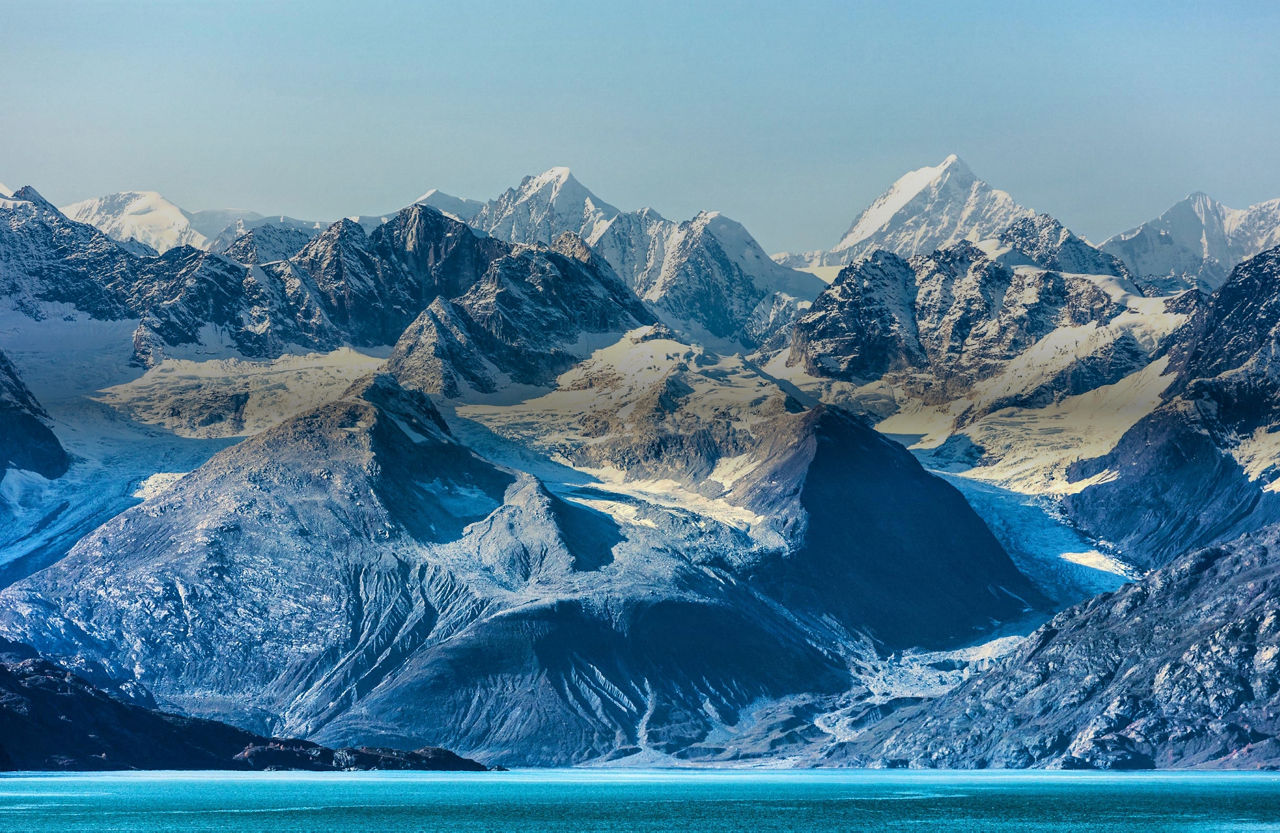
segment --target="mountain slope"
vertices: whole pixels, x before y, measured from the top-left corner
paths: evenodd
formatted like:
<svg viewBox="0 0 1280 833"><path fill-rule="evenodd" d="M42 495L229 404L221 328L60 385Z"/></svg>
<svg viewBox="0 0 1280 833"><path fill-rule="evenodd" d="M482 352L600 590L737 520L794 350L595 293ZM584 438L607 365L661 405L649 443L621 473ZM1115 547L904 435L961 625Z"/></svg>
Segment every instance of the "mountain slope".
<svg viewBox="0 0 1280 833"><path fill-rule="evenodd" d="M1031 215L1031 211L1017 204L1008 193L994 188L977 178L958 156L950 155L937 166L920 168L905 174L856 218L848 231L830 251L778 256L779 262L792 267L845 265L879 248L906 257L924 255L964 240L978 240L996 236L1014 221Z"/></svg>
<svg viewBox="0 0 1280 833"><path fill-rule="evenodd" d="M1274 528L1221 546L1187 553L1142 580L1058 614L994 667L939 699L899 712L832 754L838 759L930 767L1013 768L1039 766L1078 768L1274 767L1280 756L1280 687L1276 683L1280 653L1279 536Z"/></svg>
<svg viewBox="0 0 1280 833"><path fill-rule="evenodd" d="M612 282L614 303L646 315L605 264L582 256L524 250L483 235L433 209L414 205L367 233L355 222L343 219L304 245L287 260L259 261L288 247L279 235L300 240L287 229L263 223L242 236L230 251L252 264L182 245L157 256L139 255L88 225L69 220L31 189L21 189L14 199L0 202L0 263L5 266L0 290L18 310L37 318L51 314L48 303L65 303L100 320L135 320L135 361L150 366L167 356L235 352L243 356L270 358L298 348L329 351L345 343L364 346L390 345L436 297L455 298L464 294L493 268L507 271L536 270L550 286L564 278L585 287L583 275L561 275L560 270L593 273L588 282Z"/></svg>
<svg viewBox="0 0 1280 833"><path fill-rule="evenodd" d="M1089 247L1051 218L1043 216L1016 221L993 240L976 245L964 241L909 261L881 250L846 267L796 323L786 363L815 378L838 380L857 386L892 379L897 403L868 404L884 417L915 402L947 412L956 426L1009 406L1041 406L1115 382L1151 363L1174 319L1163 321L1149 314L1157 306L1138 295L1119 262Z"/></svg>
<svg viewBox="0 0 1280 833"><path fill-rule="evenodd" d="M27 646L0 639L0 770L34 771L147 769L152 770L194 770L302 769L307 770L398 769L483 771L486 767L437 748L412 752L384 749L329 749L303 741L268 738L215 722L163 713L136 703L128 703L41 658Z"/></svg>
<svg viewBox="0 0 1280 833"><path fill-rule="evenodd" d="M1205 546L1280 520L1280 509L1275 492L1278 459L1274 439L1280 395L1276 382L1275 338L1280 328L1280 251L1277 247L1239 264L1219 291L1199 308L1179 331L1170 351L1172 380L1159 406L1131 428L1110 454L1075 465L1073 475L1091 484L1068 499L1066 507L1081 525L1120 544L1146 563L1159 564L1190 546Z"/></svg>
<svg viewBox="0 0 1280 833"><path fill-rule="evenodd" d="M67 303L102 320L118 320L130 316L129 301L124 287L132 280L131 270L137 258L131 251L91 226L69 220L28 185L0 203L0 293L7 297L12 307L36 318L43 317L42 302Z"/></svg>
<svg viewBox="0 0 1280 833"><path fill-rule="evenodd" d="M56 657L89 659L109 676L137 679L167 704L267 731L304 735L333 743L442 744L512 763L567 763L644 748L673 754L699 743L719 726L738 723L752 704L799 694L834 695L852 685L843 654L910 642L963 639L1041 602L957 492L923 472L905 451L838 412L798 410L762 378L743 390L703 360L653 389L645 386L617 400L633 417L597 413L585 427L626 471L622 482L545 484L527 474L491 464L455 441L428 399L383 375L225 451L157 497L121 515L78 544L66 559L5 591L0 627ZM691 486L710 469L740 472L728 497L689 504L632 489L649 464ZM731 406L739 416L716 415L704 433L686 437L700 407ZM757 534L742 519L777 507ZM919 607L888 604L908 584ZM327 558L316 560L314 541L324 541ZM574 414L557 409L550 419L574 421Z"/></svg>
<svg viewBox="0 0 1280 833"><path fill-rule="evenodd" d="M615 526L595 513L554 499L529 478L495 469L450 441L427 401L380 379L349 398L300 417L221 455L155 503L127 512L41 577L39 592L17 587L4 617L64 656L102 655L110 668L136 667L161 699L238 721L314 734L338 719L329 732L389 740L453 734L466 746L488 748L515 760L569 761L614 749L623 725L632 736L650 695L685 713L710 695L726 709L749 698L812 686L838 686L839 669L812 649L779 638L769 609L725 600L719 584L690 565L677 570L690 589L661 606L629 594L613 579L598 589L595 602L575 601L574 585L589 583L614 560ZM723 654L719 673L702 662L678 678L652 667L672 628L689 625L698 633L737 633L779 661L764 670ZM127 657L106 645L78 641L77 633L101 633L103 628L134 634ZM115 565L104 582L80 582L101 552L113 552ZM654 692L618 673L618 662L637 663ZM317 563L304 539L325 538L331 556ZM131 549L125 541L170 540L171 546ZM493 721L462 720L478 708L495 715ZM425 688L436 696L410 697L397 693ZM318 471L312 462L318 452L330 463ZM631 692L618 703L617 685Z"/></svg>
<svg viewBox="0 0 1280 833"><path fill-rule="evenodd" d="M464 293L452 299L437 298L403 333L388 363L389 370L421 391L455 398L466 391L492 393L508 383L545 385L581 358L583 338L612 340L631 328L654 321L651 314L620 281L609 267L571 233L564 233L550 250L521 249L492 263L481 278Z"/></svg>

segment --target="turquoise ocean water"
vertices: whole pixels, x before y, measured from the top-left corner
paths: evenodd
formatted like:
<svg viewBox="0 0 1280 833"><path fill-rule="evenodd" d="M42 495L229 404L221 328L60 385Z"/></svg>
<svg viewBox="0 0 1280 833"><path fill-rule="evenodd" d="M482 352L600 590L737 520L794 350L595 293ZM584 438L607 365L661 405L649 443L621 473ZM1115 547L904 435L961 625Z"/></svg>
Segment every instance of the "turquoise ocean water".
<svg viewBox="0 0 1280 833"><path fill-rule="evenodd" d="M12 775L0 777L0 831L147 831L214 831L218 833L320 831L363 833L451 831L681 831L1093 831L1280 831L1280 774L955 773L883 771L632 771L564 770L477 774L366 773L354 774L135 773L95 775Z"/></svg>

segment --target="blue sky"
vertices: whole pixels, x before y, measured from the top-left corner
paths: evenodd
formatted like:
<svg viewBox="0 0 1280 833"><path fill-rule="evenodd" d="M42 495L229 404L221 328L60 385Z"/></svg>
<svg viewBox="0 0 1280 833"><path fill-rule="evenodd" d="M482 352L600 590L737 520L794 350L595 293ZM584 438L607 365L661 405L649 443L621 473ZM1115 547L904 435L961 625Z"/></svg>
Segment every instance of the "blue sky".
<svg viewBox="0 0 1280 833"><path fill-rule="evenodd" d="M1204 190L1237 207L1280 195L1280 4L1272 2L877 3L779 2L496 3L484 2L0 2L0 182L33 185L58 203L130 188L159 190L186 208L241 207L317 218L394 209L431 187L479 199L493 196L525 174L564 164L601 197L625 209L649 205L676 219L710 207L741 220L770 251L831 246L861 208L903 172L958 152L982 178L1096 240L1155 215L1191 190Z"/></svg>

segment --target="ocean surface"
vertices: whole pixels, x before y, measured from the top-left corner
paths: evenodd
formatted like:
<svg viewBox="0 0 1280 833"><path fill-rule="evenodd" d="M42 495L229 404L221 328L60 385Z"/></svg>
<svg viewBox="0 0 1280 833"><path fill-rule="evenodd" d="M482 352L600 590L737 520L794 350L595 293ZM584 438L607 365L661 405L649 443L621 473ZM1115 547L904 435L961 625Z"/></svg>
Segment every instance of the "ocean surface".
<svg viewBox="0 0 1280 833"><path fill-rule="evenodd" d="M363 833L445 831L678 831L1056 831L1280 831L1280 774L1232 774L956 773L883 771L715 771L555 770L476 774L369 773L343 774L136 773L91 775L16 774L0 777L0 831L214 831L218 833L314 831Z"/></svg>

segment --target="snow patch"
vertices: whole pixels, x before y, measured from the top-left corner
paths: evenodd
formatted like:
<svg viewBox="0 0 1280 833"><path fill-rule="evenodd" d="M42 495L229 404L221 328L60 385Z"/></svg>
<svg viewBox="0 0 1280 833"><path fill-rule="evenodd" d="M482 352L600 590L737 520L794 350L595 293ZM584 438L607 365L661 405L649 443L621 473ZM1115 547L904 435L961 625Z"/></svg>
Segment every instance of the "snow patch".
<svg viewBox="0 0 1280 833"><path fill-rule="evenodd" d="M164 493L185 476L189 472L157 472L141 481L136 489L132 492L132 496L145 500L150 499Z"/></svg>

